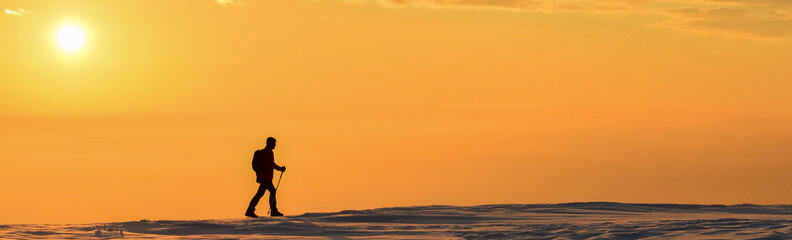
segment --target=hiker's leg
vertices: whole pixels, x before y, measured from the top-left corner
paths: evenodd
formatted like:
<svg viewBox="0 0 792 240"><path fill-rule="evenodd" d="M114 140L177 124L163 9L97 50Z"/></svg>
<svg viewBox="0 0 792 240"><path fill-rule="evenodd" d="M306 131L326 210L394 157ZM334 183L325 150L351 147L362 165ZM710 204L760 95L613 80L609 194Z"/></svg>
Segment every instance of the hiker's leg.
<svg viewBox="0 0 792 240"><path fill-rule="evenodd" d="M251 200L249 206L247 210L250 213L255 212L255 208L267 189L266 183L260 183L259 187L256 193L252 199ZM271 185L271 183L268 184Z"/></svg>
<svg viewBox="0 0 792 240"><path fill-rule="evenodd" d="M276 203L277 205L276 198L276 190L274 186L271 182L268 183L266 187L270 192L269 200L270 204L270 209L274 211L273 212L277 211L277 208ZM266 184L261 184L264 185Z"/></svg>

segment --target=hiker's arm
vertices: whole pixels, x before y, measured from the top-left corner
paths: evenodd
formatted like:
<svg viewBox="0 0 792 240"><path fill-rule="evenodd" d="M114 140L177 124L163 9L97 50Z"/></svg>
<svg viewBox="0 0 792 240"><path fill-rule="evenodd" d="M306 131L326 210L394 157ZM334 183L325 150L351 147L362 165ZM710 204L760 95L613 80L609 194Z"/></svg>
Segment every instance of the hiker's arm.
<svg viewBox="0 0 792 240"><path fill-rule="evenodd" d="M279 165L272 163L274 164L274 168L278 170L283 172L286 169L285 166L277 166Z"/></svg>

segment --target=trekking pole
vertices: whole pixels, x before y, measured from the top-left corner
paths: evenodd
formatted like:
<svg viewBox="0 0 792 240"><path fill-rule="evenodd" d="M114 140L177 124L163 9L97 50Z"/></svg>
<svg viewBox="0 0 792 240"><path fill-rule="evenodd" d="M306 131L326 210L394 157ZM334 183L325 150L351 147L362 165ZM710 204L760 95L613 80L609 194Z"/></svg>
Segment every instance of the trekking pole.
<svg viewBox="0 0 792 240"><path fill-rule="evenodd" d="M277 190L279 186L279 184L283 175L283 171L282 171L279 177L279 179L275 189L277 193Z"/></svg>
<svg viewBox="0 0 792 240"><path fill-rule="evenodd" d="M279 186L279 184L283 175L283 171L281 171L281 173L275 189L275 191L276 193ZM270 214L271 210L272 209L268 210L267 215L268 217ZM272 203L273 202L270 202L270 207ZM271 192L270 194L272 194Z"/></svg>

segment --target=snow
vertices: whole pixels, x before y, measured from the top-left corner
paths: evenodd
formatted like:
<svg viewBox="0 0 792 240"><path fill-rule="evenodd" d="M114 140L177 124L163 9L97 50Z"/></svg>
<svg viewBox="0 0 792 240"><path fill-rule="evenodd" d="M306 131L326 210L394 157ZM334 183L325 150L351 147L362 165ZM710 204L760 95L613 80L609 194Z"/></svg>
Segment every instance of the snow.
<svg viewBox="0 0 792 240"><path fill-rule="evenodd" d="M0 239L81 239L85 238L100 239L124 238L137 239L272 239L296 238L331 239L384 238L409 239L656 239L792 239L792 206L786 205L765 206L761 205L692 205L670 204L634 204L599 202L590 203L485 205L468 207L446 206L428 206L385 208L365 210L352 210L330 213L308 213L296 216L252 219L248 218L201 220L154 220L93 224L29 225L0 225Z"/></svg>

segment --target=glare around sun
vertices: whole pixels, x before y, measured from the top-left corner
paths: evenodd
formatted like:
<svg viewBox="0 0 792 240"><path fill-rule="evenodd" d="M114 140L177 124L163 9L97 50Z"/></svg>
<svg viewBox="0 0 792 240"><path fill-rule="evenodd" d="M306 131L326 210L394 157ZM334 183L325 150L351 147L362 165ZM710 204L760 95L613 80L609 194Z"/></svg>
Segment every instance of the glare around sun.
<svg viewBox="0 0 792 240"><path fill-rule="evenodd" d="M81 49L85 42L85 36L82 30L78 26L72 25L65 25L58 30L57 37L57 41L59 46L66 51L73 52Z"/></svg>

